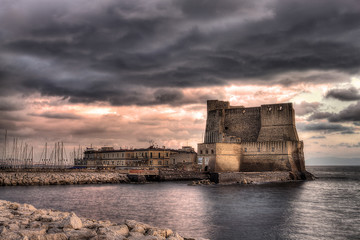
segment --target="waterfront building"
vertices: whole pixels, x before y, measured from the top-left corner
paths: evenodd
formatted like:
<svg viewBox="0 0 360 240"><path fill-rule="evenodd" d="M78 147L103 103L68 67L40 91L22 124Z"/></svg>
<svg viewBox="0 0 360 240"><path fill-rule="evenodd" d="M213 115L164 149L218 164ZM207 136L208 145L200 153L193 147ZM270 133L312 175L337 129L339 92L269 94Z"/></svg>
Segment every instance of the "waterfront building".
<svg viewBox="0 0 360 240"><path fill-rule="evenodd" d="M175 166L179 162L196 164L196 153L192 147L184 147L179 150L155 147L151 145L149 148L129 149L115 149L112 147L103 147L97 150L88 147L85 151L83 160L75 161L75 167L83 167L95 169L114 169L141 168L145 167L150 168L158 168Z"/></svg>

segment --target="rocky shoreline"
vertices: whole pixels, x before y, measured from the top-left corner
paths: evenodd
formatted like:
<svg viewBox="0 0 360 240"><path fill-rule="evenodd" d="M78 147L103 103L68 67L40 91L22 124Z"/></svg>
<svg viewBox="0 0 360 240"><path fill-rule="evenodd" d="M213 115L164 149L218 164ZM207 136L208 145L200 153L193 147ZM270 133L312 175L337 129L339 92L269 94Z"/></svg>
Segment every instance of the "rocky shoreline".
<svg viewBox="0 0 360 240"><path fill-rule="evenodd" d="M114 172L28 172L25 171L21 172L0 172L0 186L12 186L21 185L25 186L32 185L57 185L80 184L89 184L112 183L126 183L130 182L126 174Z"/></svg>
<svg viewBox="0 0 360 240"><path fill-rule="evenodd" d="M0 240L80 240L84 239L97 240L162 240L166 239L171 240L196 240L193 238L185 238L170 229L153 227L147 224L131 220L127 220L122 224L116 224L109 221L98 221L84 218L80 218L74 213L63 212L54 210L44 209L37 209L33 206L28 204L21 204L4 200L0 200Z"/></svg>

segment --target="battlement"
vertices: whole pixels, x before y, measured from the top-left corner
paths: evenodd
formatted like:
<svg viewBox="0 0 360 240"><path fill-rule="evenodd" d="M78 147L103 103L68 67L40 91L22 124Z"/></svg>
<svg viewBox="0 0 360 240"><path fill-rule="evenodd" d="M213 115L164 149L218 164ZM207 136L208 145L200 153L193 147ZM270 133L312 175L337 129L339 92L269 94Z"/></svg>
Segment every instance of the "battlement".
<svg viewBox="0 0 360 240"><path fill-rule="evenodd" d="M208 112L211 111L219 109L228 109L230 107L230 103L227 101L210 100L207 100L207 110Z"/></svg>
<svg viewBox="0 0 360 240"><path fill-rule="evenodd" d="M299 141L295 125L295 112L291 103L268 104L255 107L246 108L243 106L230 106L229 102L225 101L211 100L207 100L207 108L208 112L204 142L207 143L224 142L231 137L231 139L236 138L246 142L267 141Z"/></svg>

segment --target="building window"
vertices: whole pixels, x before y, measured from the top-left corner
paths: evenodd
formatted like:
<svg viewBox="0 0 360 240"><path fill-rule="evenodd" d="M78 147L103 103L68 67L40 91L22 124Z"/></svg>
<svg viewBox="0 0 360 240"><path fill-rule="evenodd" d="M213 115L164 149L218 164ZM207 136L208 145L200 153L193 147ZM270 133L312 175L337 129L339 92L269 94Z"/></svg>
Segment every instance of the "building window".
<svg viewBox="0 0 360 240"><path fill-rule="evenodd" d="M168 153L166 153L166 157L168 157Z"/></svg>
<svg viewBox="0 0 360 240"><path fill-rule="evenodd" d="M153 165L153 161L151 159L150 164L151 165Z"/></svg>
<svg viewBox="0 0 360 240"><path fill-rule="evenodd" d="M160 158L161 157L159 152L158 154L158 158Z"/></svg>
<svg viewBox="0 0 360 240"><path fill-rule="evenodd" d="M150 154L150 158L152 158L152 151Z"/></svg>
<svg viewBox="0 0 360 240"><path fill-rule="evenodd" d="M244 152L247 152L247 148L244 148Z"/></svg>
<svg viewBox="0 0 360 240"><path fill-rule="evenodd" d="M274 152L275 148L273 146L272 148L272 152Z"/></svg>
<svg viewBox="0 0 360 240"><path fill-rule="evenodd" d="M260 147L258 147L258 152L260 152Z"/></svg>
<svg viewBox="0 0 360 240"><path fill-rule="evenodd" d="M200 154L203 154L203 152L204 151L200 150Z"/></svg>
<svg viewBox="0 0 360 240"><path fill-rule="evenodd" d="M162 161L158 161L158 165L162 165Z"/></svg>
<svg viewBox="0 0 360 240"><path fill-rule="evenodd" d="M214 150L212 148L211 153L212 154L214 154Z"/></svg>
<svg viewBox="0 0 360 240"><path fill-rule="evenodd" d="M208 150L207 149L205 153L208 154Z"/></svg>
<svg viewBox="0 0 360 240"><path fill-rule="evenodd" d="M166 165L168 165L168 161L166 161Z"/></svg>

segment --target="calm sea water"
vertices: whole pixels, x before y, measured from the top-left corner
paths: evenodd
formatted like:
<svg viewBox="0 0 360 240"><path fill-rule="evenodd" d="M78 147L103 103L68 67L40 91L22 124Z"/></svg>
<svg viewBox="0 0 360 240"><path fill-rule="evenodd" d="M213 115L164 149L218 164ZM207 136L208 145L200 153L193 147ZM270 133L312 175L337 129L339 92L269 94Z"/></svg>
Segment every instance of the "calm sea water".
<svg viewBox="0 0 360 240"><path fill-rule="evenodd" d="M80 216L98 219L108 219L118 223L126 219L133 219L161 227L168 227L188 237L202 237L212 239L329 239L360 239L360 167L356 167L308 167L308 170L319 178L314 181L276 184L212 186L188 186L186 182L175 182L140 184L43 186L30 186L0 187L0 199L32 204L39 208L49 208L67 211L74 211Z"/></svg>

